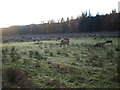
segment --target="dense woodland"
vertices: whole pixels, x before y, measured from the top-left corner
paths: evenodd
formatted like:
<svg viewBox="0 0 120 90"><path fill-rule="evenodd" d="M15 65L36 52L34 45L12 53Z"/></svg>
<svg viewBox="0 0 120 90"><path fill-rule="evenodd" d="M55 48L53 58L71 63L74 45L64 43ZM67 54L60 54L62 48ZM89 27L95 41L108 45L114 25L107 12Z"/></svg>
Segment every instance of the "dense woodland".
<svg viewBox="0 0 120 90"><path fill-rule="evenodd" d="M120 30L120 13L115 13L117 12L113 10L112 13L104 15L100 15L98 14L95 16L93 16L89 13L91 12L86 12L82 13L82 15L77 17L75 20L73 17L69 18L68 17L66 21L65 22L64 18L62 18L56 22L52 19L50 20L46 23L42 22L41 24L35 24L20 26L12 26L7 28L3 28L2 31L2 35L4 36L17 35L34 34L56 33L74 33L79 32L77 33L84 32L91 32L108 31L116 31Z"/></svg>

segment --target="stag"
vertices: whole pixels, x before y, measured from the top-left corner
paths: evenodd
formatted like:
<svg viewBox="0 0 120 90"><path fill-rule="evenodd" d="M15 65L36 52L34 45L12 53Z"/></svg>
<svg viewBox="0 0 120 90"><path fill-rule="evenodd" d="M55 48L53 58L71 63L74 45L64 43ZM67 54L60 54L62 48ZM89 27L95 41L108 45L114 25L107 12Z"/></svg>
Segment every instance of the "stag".
<svg viewBox="0 0 120 90"><path fill-rule="evenodd" d="M65 38L62 40L61 39L60 46L61 48L62 44L64 46L66 45L64 44L69 45L69 39Z"/></svg>

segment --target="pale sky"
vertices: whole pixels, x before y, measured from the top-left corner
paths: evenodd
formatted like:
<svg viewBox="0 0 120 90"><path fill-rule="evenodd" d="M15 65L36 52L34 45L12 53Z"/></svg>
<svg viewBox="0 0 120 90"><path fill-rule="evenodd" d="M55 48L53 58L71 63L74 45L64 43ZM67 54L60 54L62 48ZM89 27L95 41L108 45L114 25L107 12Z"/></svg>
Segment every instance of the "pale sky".
<svg viewBox="0 0 120 90"><path fill-rule="evenodd" d="M66 19L68 16L70 19L72 15L75 18L80 15L81 15L82 11L85 12L90 10L90 11L92 15L96 15L99 11L99 14L103 14L110 13L115 8L118 13L118 1L120 0L0 0L0 27L6 27L14 25L21 25L36 24L40 24L41 21L47 21L51 19L57 20L63 17Z"/></svg>

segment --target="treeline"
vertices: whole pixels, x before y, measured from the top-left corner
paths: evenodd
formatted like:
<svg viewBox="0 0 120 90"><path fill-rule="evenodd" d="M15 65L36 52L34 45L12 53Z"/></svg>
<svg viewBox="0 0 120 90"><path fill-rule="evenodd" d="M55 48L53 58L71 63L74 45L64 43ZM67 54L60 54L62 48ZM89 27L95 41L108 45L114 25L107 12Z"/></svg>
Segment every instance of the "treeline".
<svg viewBox="0 0 120 90"><path fill-rule="evenodd" d="M81 13L83 14L75 19L71 18L72 19L67 18L66 22L63 17L57 22L56 23L53 19L48 21L47 23L42 22L42 24L35 24L20 26L12 26L7 28L3 28L2 30L2 34L3 36L16 35L32 34L55 33L74 33L79 32L77 33L84 32L91 32L108 31L116 31L120 30L120 13L115 13L117 12L112 11L112 13L104 15L100 15L98 14L95 16L91 16L90 11L88 14L87 12L83 13Z"/></svg>

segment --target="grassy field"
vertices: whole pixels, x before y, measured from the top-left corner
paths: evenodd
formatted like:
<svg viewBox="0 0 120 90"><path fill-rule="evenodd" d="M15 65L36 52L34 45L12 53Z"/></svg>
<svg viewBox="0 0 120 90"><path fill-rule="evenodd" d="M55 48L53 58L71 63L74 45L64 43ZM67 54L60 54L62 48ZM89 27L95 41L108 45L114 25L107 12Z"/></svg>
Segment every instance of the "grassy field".
<svg viewBox="0 0 120 90"><path fill-rule="evenodd" d="M39 44L35 44L35 42L15 42L7 43L3 44L2 56L3 70L3 87L18 88L27 87L36 88L34 87L41 88L120 88L120 83L117 81L118 77L118 70L117 72L118 64L118 51L116 51L116 48L118 48L118 38L114 37L96 37L96 39L93 37L71 37L70 40L70 45L68 46L59 47L59 42L61 41L40 41ZM98 42L104 41L108 40L112 40L114 44L107 44L106 43L104 47L93 48L93 45Z"/></svg>

